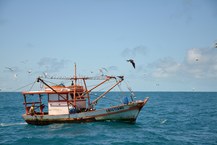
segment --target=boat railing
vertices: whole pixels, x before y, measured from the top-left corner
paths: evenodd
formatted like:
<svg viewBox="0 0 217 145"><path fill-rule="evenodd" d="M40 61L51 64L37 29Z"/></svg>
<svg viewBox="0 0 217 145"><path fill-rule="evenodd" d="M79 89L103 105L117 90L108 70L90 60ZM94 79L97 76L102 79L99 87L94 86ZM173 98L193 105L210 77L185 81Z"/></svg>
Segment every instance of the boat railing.
<svg viewBox="0 0 217 145"><path fill-rule="evenodd" d="M34 104L40 104L42 102L27 102L25 103L24 101L23 105Z"/></svg>
<svg viewBox="0 0 217 145"><path fill-rule="evenodd" d="M22 103L25 105L26 114L30 114L30 112L29 111L33 104L34 108L34 114L36 114L40 115L41 114L42 115L47 113L43 111L45 106L45 105L41 103L43 102L28 102L24 103L26 102ZM31 107L30 105L31 103Z"/></svg>

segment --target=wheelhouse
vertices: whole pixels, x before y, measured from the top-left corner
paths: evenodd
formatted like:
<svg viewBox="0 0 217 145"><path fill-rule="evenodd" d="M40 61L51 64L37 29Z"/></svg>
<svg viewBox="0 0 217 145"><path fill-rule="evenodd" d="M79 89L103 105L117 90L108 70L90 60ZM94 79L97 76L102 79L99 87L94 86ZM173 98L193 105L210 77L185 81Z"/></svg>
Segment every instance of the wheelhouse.
<svg viewBox="0 0 217 145"><path fill-rule="evenodd" d="M83 86L76 85L66 87L61 85L55 85L57 86L53 86L45 87L44 91L32 91L24 92L22 93L24 97L24 104L26 112L26 114L27 114L31 113L29 111L32 105L33 107L34 105L35 114L39 114L46 115L44 114L52 115L67 114L86 110L88 107L87 101L88 97L85 92ZM46 103L48 105L45 107L48 107L47 111L43 111ZM42 98L45 96L46 100ZM34 100L39 100L37 101Z"/></svg>

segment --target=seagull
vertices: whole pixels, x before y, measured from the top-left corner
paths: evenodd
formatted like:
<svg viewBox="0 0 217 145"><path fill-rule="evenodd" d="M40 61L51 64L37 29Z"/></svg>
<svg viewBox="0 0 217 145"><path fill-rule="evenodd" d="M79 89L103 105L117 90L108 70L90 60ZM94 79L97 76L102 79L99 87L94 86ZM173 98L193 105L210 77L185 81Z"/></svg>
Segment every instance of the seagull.
<svg viewBox="0 0 217 145"><path fill-rule="evenodd" d="M13 72L15 70L10 67L4 67L7 69Z"/></svg>
<svg viewBox="0 0 217 145"><path fill-rule="evenodd" d="M104 67L102 69L106 71L107 72L109 71Z"/></svg>
<svg viewBox="0 0 217 145"><path fill-rule="evenodd" d="M14 74L14 78L16 79L17 78L17 74Z"/></svg>
<svg viewBox="0 0 217 145"><path fill-rule="evenodd" d="M47 72L43 72L44 77L47 78L48 77L48 73Z"/></svg>
<svg viewBox="0 0 217 145"><path fill-rule="evenodd" d="M133 66L135 70L135 64L134 60L130 59L125 61L132 63L130 64L134 65Z"/></svg>
<svg viewBox="0 0 217 145"><path fill-rule="evenodd" d="M101 76L104 76L104 74L102 70L103 69L99 69L99 71L101 74Z"/></svg>
<svg viewBox="0 0 217 145"><path fill-rule="evenodd" d="M99 71L101 74L101 76L104 76L104 72L108 72L108 70L107 69L103 67L104 68L100 68ZM103 72L103 70L104 70L104 71Z"/></svg>
<svg viewBox="0 0 217 145"><path fill-rule="evenodd" d="M33 71L31 69L27 71L29 74Z"/></svg>

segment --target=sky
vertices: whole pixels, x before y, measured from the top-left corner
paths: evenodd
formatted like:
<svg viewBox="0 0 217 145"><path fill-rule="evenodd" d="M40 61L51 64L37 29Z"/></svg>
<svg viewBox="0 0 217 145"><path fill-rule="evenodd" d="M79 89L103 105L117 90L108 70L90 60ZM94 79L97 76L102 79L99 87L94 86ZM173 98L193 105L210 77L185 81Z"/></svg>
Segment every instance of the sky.
<svg viewBox="0 0 217 145"><path fill-rule="evenodd" d="M217 42L217 0L99 0L28 0L0 0L0 91L23 91L18 89L34 81L37 77L46 73L50 76L73 76L74 72L74 65L76 62L77 68L77 74L83 76L100 75L100 68L105 75L124 75L126 81L134 91L217 91L217 50L216 46ZM137 63L135 70L130 63L125 60L132 59Z"/></svg>

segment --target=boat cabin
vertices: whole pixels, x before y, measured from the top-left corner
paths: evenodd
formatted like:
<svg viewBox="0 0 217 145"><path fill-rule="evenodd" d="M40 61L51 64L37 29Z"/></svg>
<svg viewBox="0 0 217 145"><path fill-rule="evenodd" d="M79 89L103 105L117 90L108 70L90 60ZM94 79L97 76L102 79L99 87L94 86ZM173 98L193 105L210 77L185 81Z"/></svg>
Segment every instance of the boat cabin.
<svg viewBox="0 0 217 145"><path fill-rule="evenodd" d="M84 87L79 85L63 86L65 85L58 85L54 86L51 86L47 87L47 85L43 91L32 91L24 92L22 93L24 97L24 104L26 112L26 114L31 114L30 110L31 107L34 108L34 114L38 114L45 115L45 114L52 115L58 115L65 114L74 113L86 110L87 108L87 98L89 98L84 95L85 94ZM44 111L44 107L47 107L47 111ZM46 98L48 99L46 101L45 97Z"/></svg>

